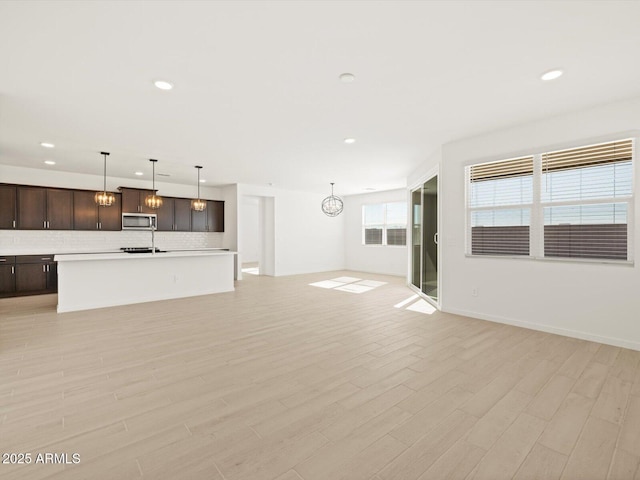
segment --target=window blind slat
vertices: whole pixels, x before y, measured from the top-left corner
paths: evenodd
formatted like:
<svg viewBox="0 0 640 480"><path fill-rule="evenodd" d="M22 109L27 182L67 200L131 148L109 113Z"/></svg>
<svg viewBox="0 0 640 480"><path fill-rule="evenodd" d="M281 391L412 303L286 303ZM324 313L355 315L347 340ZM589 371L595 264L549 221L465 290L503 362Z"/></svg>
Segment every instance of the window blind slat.
<svg viewBox="0 0 640 480"><path fill-rule="evenodd" d="M529 157L523 157L510 160L474 165L470 167L470 181L473 182L502 178L533 175L533 156Z"/></svg>
<svg viewBox="0 0 640 480"><path fill-rule="evenodd" d="M544 153L542 156L542 168L543 172L571 169L604 164L631 161L633 152L633 146L632 139L610 143L567 150Z"/></svg>

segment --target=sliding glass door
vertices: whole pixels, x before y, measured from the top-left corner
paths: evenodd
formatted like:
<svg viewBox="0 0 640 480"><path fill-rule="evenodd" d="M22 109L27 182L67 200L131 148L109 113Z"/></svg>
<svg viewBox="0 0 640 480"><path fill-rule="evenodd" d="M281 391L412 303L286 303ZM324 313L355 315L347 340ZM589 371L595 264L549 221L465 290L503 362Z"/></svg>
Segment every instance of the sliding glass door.
<svg viewBox="0 0 640 480"><path fill-rule="evenodd" d="M437 175L411 191L411 228L412 232L411 239L411 283L414 287L437 303L438 299L438 180Z"/></svg>

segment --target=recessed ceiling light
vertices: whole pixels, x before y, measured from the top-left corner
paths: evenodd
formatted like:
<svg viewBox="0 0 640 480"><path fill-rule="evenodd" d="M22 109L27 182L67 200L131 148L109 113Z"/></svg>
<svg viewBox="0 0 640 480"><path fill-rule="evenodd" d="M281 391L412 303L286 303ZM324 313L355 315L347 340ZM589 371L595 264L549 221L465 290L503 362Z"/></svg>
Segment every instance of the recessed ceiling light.
<svg viewBox="0 0 640 480"><path fill-rule="evenodd" d="M377 189L369 187L364 189L366 191L374 191Z"/></svg>
<svg viewBox="0 0 640 480"><path fill-rule="evenodd" d="M356 142L355 138L345 138L344 141L345 144L352 144Z"/></svg>
<svg viewBox="0 0 640 480"><path fill-rule="evenodd" d="M542 74L541 79L541 80L546 81L553 80L558 78L563 75L563 71L558 69L554 69L556 70L551 70Z"/></svg>
<svg viewBox="0 0 640 480"><path fill-rule="evenodd" d="M50 165L55 165L56 163L55 161L51 160L48 160L44 161L45 164Z"/></svg>
<svg viewBox="0 0 640 480"><path fill-rule="evenodd" d="M40 145L43 147L48 148L54 148L55 146L54 144L46 142L42 142Z"/></svg>
<svg viewBox="0 0 640 480"><path fill-rule="evenodd" d="M140 176L144 175L144 173L139 171L137 171L136 170L135 175Z"/></svg>
<svg viewBox="0 0 640 480"><path fill-rule="evenodd" d="M169 90L173 89L174 85L170 82L163 80L156 80L158 81L154 81L154 85L158 88L162 90Z"/></svg>
<svg viewBox="0 0 640 480"><path fill-rule="evenodd" d="M339 76L340 81L344 83L350 83L354 82L356 76L350 73L344 73Z"/></svg>
<svg viewBox="0 0 640 480"><path fill-rule="evenodd" d="M200 179L200 183L205 183L206 181L206 179Z"/></svg>

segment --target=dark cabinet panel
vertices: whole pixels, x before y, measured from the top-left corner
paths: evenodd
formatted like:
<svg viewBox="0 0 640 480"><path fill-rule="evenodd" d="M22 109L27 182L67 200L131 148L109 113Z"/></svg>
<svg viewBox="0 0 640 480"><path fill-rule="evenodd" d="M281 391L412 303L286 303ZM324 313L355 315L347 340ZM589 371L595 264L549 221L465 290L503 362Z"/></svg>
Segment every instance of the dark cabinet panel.
<svg viewBox="0 0 640 480"><path fill-rule="evenodd" d="M121 188L122 202L122 213L139 213L140 209L139 194L139 190L123 188Z"/></svg>
<svg viewBox="0 0 640 480"><path fill-rule="evenodd" d="M34 229L41 230L46 228L46 189L35 187L17 187L17 220L18 228L23 229Z"/></svg>
<svg viewBox="0 0 640 480"><path fill-rule="evenodd" d="M157 210L150 209L145 204L145 198L154 192L152 190L132 189L134 188L119 187L122 194L122 213L157 213Z"/></svg>
<svg viewBox="0 0 640 480"><path fill-rule="evenodd" d="M47 228L53 230L69 230L73 229L73 190L46 189L47 197Z"/></svg>
<svg viewBox="0 0 640 480"><path fill-rule="evenodd" d="M191 231L191 199L174 198L174 230L179 231L186 232Z"/></svg>
<svg viewBox="0 0 640 480"><path fill-rule="evenodd" d="M115 203L108 207L104 207L98 206L95 202L95 192L91 191L84 191L77 190L73 192L74 230L121 230L121 211L120 204L121 194L115 194Z"/></svg>
<svg viewBox="0 0 640 480"><path fill-rule="evenodd" d="M207 232L207 209L200 212L191 210L191 231L196 232Z"/></svg>
<svg viewBox="0 0 640 480"><path fill-rule="evenodd" d="M98 206L98 217L100 230L113 231L118 231L122 229L121 194L115 192L115 201L110 207L104 207Z"/></svg>
<svg viewBox="0 0 640 480"><path fill-rule="evenodd" d="M15 293L15 266L12 264L8 264L0 263L0 295L9 295Z"/></svg>
<svg viewBox="0 0 640 480"><path fill-rule="evenodd" d="M17 293L44 291L47 289L47 273L45 264L35 263L26 263L22 264L18 263L15 267L16 287Z"/></svg>
<svg viewBox="0 0 640 480"><path fill-rule="evenodd" d="M53 262L46 265L46 289L52 293L57 292L58 286L57 263Z"/></svg>
<svg viewBox="0 0 640 480"><path fill-rule="evenodd" d="M98 212L94 197L96 193L88 191L73 191L74 210L74 226L75 230L94 230L98 229L99 220L98 219Z"/></svg>
<svg viewBox="0 0 640 480"><path fill-rule="evenodd" d="M205 211L207 212L207 232L224 232L224 201L207 201L207 207Z"/></svg>
<svg viewBox="0 0 640 480"><path fill-rule="evenodd" d="M163 204L160 208L156 210L157 218L157 227L158 231L174 231L174 198L163 198Z"/></svg>
<svg viewBox="0 0 640 480"><path fill-rule="evenodd" d="M17 228L16 215L16 187L11 185L0 185L0 229L12 229Z"/></svg>

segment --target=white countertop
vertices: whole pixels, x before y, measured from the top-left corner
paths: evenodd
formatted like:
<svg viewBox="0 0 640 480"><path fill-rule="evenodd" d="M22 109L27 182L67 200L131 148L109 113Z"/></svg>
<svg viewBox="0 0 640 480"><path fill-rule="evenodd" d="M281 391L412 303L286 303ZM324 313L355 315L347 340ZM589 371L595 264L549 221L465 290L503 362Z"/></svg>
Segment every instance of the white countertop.
<svg viewBox="0 0 640 480"><path fill-rule="evenodd" d="M120 251L111 253L86 253L64 254L56 254L54 260L58 262L81 261L116 260L149 259L156 259L182 257L207 256L234 255L238 252L216 249L186 250L151 253L125 253Z"/></svg>

